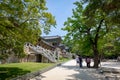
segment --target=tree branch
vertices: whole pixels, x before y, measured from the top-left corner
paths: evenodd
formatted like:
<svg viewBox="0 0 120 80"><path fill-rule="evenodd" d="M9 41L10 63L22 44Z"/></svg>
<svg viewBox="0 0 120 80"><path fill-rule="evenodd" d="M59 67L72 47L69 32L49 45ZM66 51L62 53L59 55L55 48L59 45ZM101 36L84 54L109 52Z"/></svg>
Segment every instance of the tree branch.
<svg viewBox="0 0 120 80"><path fill-rule="evenodd" d="M101 27L104 20L103 18L100 22L96 32L95 39L95 41L96 45L99 37L99 32Z"/></svg>

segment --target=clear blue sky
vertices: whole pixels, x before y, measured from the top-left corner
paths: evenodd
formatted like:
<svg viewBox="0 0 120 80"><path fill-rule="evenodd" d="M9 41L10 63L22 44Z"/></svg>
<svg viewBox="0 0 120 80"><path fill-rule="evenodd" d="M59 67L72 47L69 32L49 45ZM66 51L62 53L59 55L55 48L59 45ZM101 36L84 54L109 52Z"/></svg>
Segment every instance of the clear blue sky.
<svg viewBox="0 0 120 80"><path fill-rule="evenodd" d="M67 32L61 30L62 27L63 29L64 25L63 26L64 22L68 19L67 18L72 16L72 9L76 7L75 6L73 3L78 0L46 0L47 4L46 2L46 6L48 7L48 12L52 13L53 17L54 15L57 23L56 28L53 28L52 26L51 31L47 36L53 36L57 35L62 36L64 36ZM45 34L42 34L42 36L46 36Z"/></svg>

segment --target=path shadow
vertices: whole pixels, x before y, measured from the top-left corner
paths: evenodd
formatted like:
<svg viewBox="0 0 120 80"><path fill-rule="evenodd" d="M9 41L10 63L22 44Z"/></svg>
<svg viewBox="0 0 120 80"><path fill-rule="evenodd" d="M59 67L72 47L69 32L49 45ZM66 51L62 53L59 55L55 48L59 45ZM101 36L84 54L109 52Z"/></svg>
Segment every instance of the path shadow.
<svg viewBox="0 0 120 80"><path fill-rule="evenodd" d="M60 67L68 69L73 69L77 68L77 66L73 66L69 65L71 66L67 65L69 66L63 65L60 66Z"/></svg>
<svg viewBox="0 0 120 80"><path fill-rule="evenodd" d="M69 75L67 76L70 77L75 78L73 80L99 80L97 79L93 76L90 75L83 71L79 71L81 72L75 74ZM67 78L66 80L72 80L72 79Z"/></svg>
<svg viewBox="0 0 120 80"><path fill-rule="evenodd" d="M95 69L92 67L89 68L85 66L81 67L74 65L73 66L69 65L65 66L67 65L62 65L59 67L65 68L71 70L69 69L80 70L84 70Z"/></svg>
<svg viewBox="0 0 120 80"><path fill-rule="evenodd" d="M97 78L93 75L94 72L96 75L96 69L92 68L88 68L85 66L84 65L81 69L79 66L73 66L69 65L71 66L67 65L68 66L64 65L60 66L63 67L63 68L71 70L71 69L76 71L77 72L79 73L73 73L75 74L68 75L68 78L64 79L67 80L102 80ZM70 79L69 77L71 77L75 79ZM89 75L89 73L90 73L90 74ZM93 74L91 74L91 73L92 73Z"/></svg>
<svg viewBox="0 0 120 80"><path fill-rule="evenodd" d="M0 80L11 80L9 79L14 78L18 76L23 75L27 73L30 73L30 71L24 70L19 68L13 67L0 67Z"/></svg>

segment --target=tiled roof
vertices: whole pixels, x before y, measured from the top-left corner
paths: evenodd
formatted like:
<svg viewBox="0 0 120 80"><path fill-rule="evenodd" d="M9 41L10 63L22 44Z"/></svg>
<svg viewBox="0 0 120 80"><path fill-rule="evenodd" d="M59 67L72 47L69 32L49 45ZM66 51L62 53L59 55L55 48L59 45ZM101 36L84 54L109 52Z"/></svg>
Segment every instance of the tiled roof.
<svg viewBox="0 0 120 80"><path fill-rule="evenodd" d="M52 46L50 47L54 47L54 46L43 40L40 40L47 45Z"/></svg>
<svg viewBox="0 0 120 80"><path fill-rule="evenodd" d="M43 39L54 39L61 38L61 37L57 35L58 36L42 36Z"/></svg>

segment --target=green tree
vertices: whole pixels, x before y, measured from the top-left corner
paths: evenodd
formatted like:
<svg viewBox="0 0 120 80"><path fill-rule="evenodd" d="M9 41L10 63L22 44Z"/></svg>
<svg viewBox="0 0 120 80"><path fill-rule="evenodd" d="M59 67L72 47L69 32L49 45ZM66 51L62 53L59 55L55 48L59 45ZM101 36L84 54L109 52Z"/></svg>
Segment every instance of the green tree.
<svg viewBox="0 0 120 80"><path fill-rule="evenodd" d="M120 5L119 0L83 0L81 1L85 4L87 4L87 5L84 11L84 15L88 17L86 18L93 18L91 17L95 18L93 17L95 12L99 10L103 13L104 13L106 18L106 22L110 24L108 25L112 24L110 25L116 25L114 26L119 25L120 25L119 22L120 24L120 17L119 19L120 15L120 6L119 8Z"/></svg>
<svg viewBox="0 0 120 80"><path fill-rule="evenodd" d="M101 54L100 51L102 50L103 46L104 45L100 43L104 43L103 40L106 35L110 32L112 32L112 30L117 29L118 29L118 27L119 23L115 21L116 22L112 22L110 21L114 18L112 17L118 16L118 14L116 15L111 14L112 12L112 11L107 14L106 12L102 10L104 8L97 8L99 4L99 7L101 3L98 1L103 1L101 0L96 1L94 0L84 0L87 1L87 5L86 6L82 6L83 4L82 2L78 2L78 1L74 3L77 7L74 9L73 10L73 16L68 18L66 22L63 24L65 24L65 28L62 30L67 30L68 32L67 36L70 36L66 38L68 39L66 40L70 40L74 41L74 44L77 44L77 47L79 43L79 45L78 49L83 51L81 52L84 53L85 53L93 55L94 59L94 67L96 68L98 67ZM115 11L117 10L113 10L113 12ZM94 3L94 4L92 3L93 1ZM107 3L104 4L107 5ZM74 47L76 47L75 45Z"/></svg>
<svg viewBox="0 0 120 80"><path fill-rule="evenodd" d="M47 12L46 1L44 0L1 0L0 3L0 36L0 56L5 55L7 51L7 55L8 55L14 52L15 54L20 56L22 53L24 56L23 51L23 47L25 42L30 42L34 44L37 42L38 38L41 34L41 32L42 28L46 34L48 34L50 30L51 26L55 26L56 23L55 18L51 13Z"/></svg>
<svg viewBox="0 0 120 80"><path fill-rule="evenodd" d="M104 52L104 56L110 58L117 58L118 55L119 57L119 49L120 49L118 45L119 45L119 37L120 35L119 28L116 28L112 29L111 33L109 29L109 33L105 35L103 41L104 39L103 43L104 42L103 44L105 45L102 46L103 48L102 52L103 50Z"/></svg>
<svg viewBox="0 0 120 80"><path fill-rule="evenodd" d="M110 49L107 49L107 52L111 52L111 55L115 55L114 53L118 54L116 52L116 46L114 42L116 42L116 39L119 38L119 34L118 36L119 32L120 28L119 29L120 23L120 17L119 19L120 15L120 7L119 7L120 5L119 0L82 0L85 5L87 3L88 4L84 11L83 15L84 13L84 17L85 15L88 19L92 20L90 19L95 19L94 14L95 13L97 13L95 12L99 10L103 13L101 14L104 14L104 17L106 25L108 28L109 34L105 35L104 38L108 38L108 40L107 40L108 42L105 41L106 39L103 41L107 42L103 44L105 44L104 49L105 47L105 46L107 47L105 48L109 48L113 47L112 51L112 53ZM112 44L107 46L106 45L106 43L107 44Z"/></svg>

